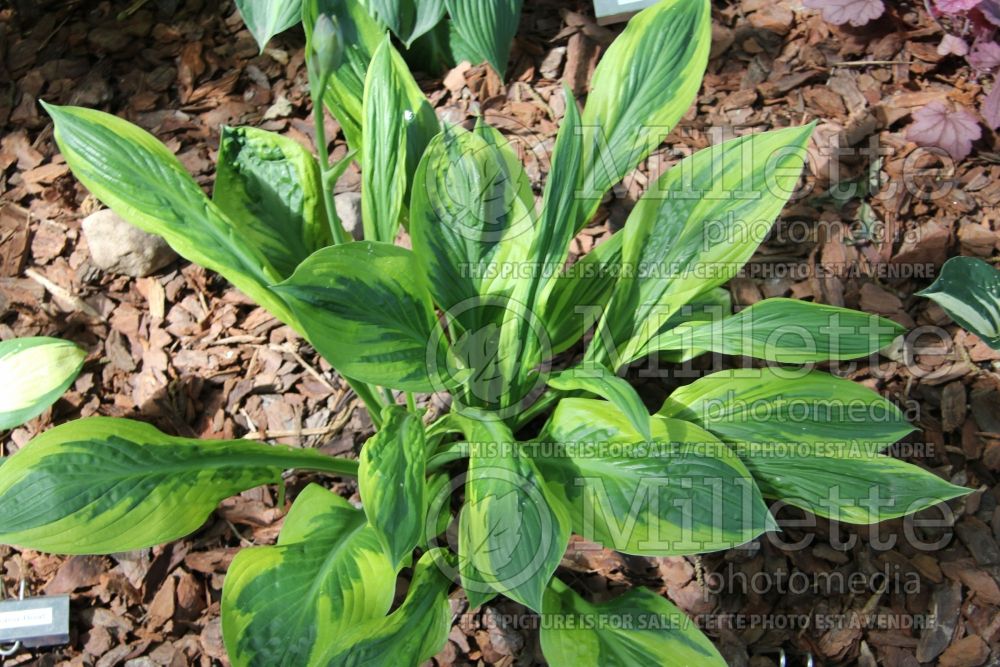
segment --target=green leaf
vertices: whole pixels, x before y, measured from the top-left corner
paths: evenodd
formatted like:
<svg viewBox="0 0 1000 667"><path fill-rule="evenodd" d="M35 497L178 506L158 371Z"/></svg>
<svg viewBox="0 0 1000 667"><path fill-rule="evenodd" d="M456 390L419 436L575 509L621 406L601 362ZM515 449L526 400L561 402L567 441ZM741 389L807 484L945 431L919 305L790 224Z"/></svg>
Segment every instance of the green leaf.
<svg viewBox="0 0 1000 667"><path fill-rule="evenodd" d="M446 0L452 23L452 41L451 45L457 61L467 60L474 64L488 62L503 79L506 72L510 48L516 34L524 0L494 0L490 2L483 2L479 0Z"/></svg>
<svg viewBox="0 0 1000 667"><path fill-rule="evenodd" d="M383 426L364 446L361 452L358 483L365 513L394 565L399 566L422 540L428 500L425 479L426 463L426 445L423 425L419 415L408 413L401 407L389 406L383 411Z"/></svg>
<svg viewBox="0 0 1000 667"><path fill-rule="evenodd" d="M745 368L712 373L674 391L657 414L695 423L728 442L740 443L805 444L816 447L838 447L847 443L861 443L871 453L877 453L914 430L895 405L859 383L816 371L806 373L770 368Z"/></svg>
<svg viewBox="0 0 1000 667"><path fill-rule="evenodd" d="M340 66L334 69L323 96L326 105L341 126L349 146L360 154L363 146L363 104L366 74L374 53L383 41L384 31L377 21L371 17L366 7L358 0L302 0L302 17L307 39L305 53L311 53L311 41L316 19L321 13L336 17L343 39L343 57Z"/></svg>
<svg viewBox="0 0 1000 667"><path fill-rule="evenodd" d="M445 14L446 8L444 0L367 0L367 4L372 11L409 49L417 39L434 28L441 21Z"/></svg>
<svg viewBox="0 0 1000 667"><path fill-rule="evenodd" d="M55 125L55 139L74 175L99 199L131 224L162 237L184 258L220 274L282 321L294 325L294 319L279 297L270 292L267 286L281 279L280 274L253 243L253 235L246 221L228 218L202 191L173 154L150 134L126 121L102 112L76 107L62 107L44 104Z"/></svg>
<svg viewBox="0 0 1000 667"><path fill-rule="evenodd" d="M543 305L543 318L551 345L552 354L557 354L566 350L582 338L584 334L598 322L611 297L621 267L623 233L619 231L593 249L555 279Z"/></svg>
<svg viewBox="0 0 1000 667"><path fill-rule="evenodd" d="M916 294L929 298L942 307L955 322L980 338L993 349L1000 350L1000 271L980 259L968 257L953 257L944 264L932 286Z"/></svg>
<svg viewBox="0 0 1000 667"><path fill-rule="evenodd" d="M500 322L503 302L512 292L516 280L506 274L514 262L523 261L534 222L534 199L528 179L519 161L495 130L481 123L473 133L458 127L449 127L430 142L416 171L411 207L410 231L414 250L424 272L435 277L430 286L435 301L467 331L478 331L489 322Z"/></svg>
<svg viewBox="0 0 1000 667"><path fill-rule="evenodd" d="M291 278L273 288L297 315L314 346L338 371L351 378L400 390L432 392L446 381L437 375L435 362L446 358L447 352L443 335L435 317L425 277L417 268L412 251L386 243L363 241L325 248L315 253L300 265Z"/></svg>
<svg viewBox="0 0 1000 667"><path fill-rule="evenodd" d="M749 542L774 524L750 473L729 448L708 432L686 421L653 419L651 441L644 440L621 412L608 402L590 399L570 398L561 400L547 425L542 442L526 446L545 478L551 480L569 509L574 532L608 548L630 554L656 556L700 553L725 549Z"/></svg>
<svg viewBox="0 0 1000 667"><path fill-rule="evenodd" d="M611 354L610 344L628 361L688 303L736 275L754 253L797 184L812 126L806 126L750 135L699 151L671 168L642 197L629 216L624 229L622 272L601 325L601 346L593 346L591 353Z"/></svg>
<svg viewBox="0 0 1000 667"><path fill-rule="evenodd" d="M649 412L635 389L624 379L613 374L602 366L578 366L550 376L547 381L548 385L555 389L565 391L579 390L598 395L608 401L624 414L637 432L647 441L653 441Z"/></svg>
<svg viewBox="0 0 1000 667"><path fill-rule="evenodd" d="M643 352L635 355L625 354L629 361L651 351L701 349L732 355L741 355L782 363L793 364L832 360L854 359L871 354L888 345L905 330L896 322L858 311L786 298L772 298L757 303L733 316L705 323L694 323L682 325L652 338Z"/></svg>
<svg viewBox="0 0 1000 667"><path fill-rule="evenodd" d="M224 583L222 599L223 636L231 662L236 667L263 665L278 667L297 667L329 664L319 659L334 646L344 647L345 634L367 621L383 617L389 610L394 596L396 573L363 513L335 494L313 483L301 493L290 510L277 545L244 549L232 562Z"/></svg>
<svg viewBox="0 0 1000 667"><path fill-rule="evenodd" d="M409 180L427 143L437 131L436 117L419 88L412 95L415 85L405 63L386 36L374 55L365 80L363 114L365 125L362 159L362 204L365 235L369 240L393 242L397 233Z"/></svg>
<svg viewBox="0 0 1000 667"><path fill-rule="evenodd" d="M478 418L464 418L466 435L471 444L465 503L462 508L459 521L459 553L462 584L469 598L471 607L477 606L496 591L536 611L541 611L544 591L568 545L570 528L568 515L551 484L541 475L531 459L523 455L510 430L499 421L484 421Z"/></svg>
<svg viewBox="0 0 1000 667"><path fill-rule="evenodd" d="M368 621L346 630L342 639L318 663L330 667L365 667L369 665L391 665L395 667L417 666L424 663L443 648L451 627L451 608L447 597L451 580L443 575L440 561L448 557L443 549L435 549L424 554L417 563L407 596L402 606L387 617Z"/></svg>
<svg viewBox="0 0 1000 667"><path fill-rule="evenodd" d="M302 0L236 0L236 5L245 23L257 42L262 53L272 37L296 24L301 20L302 8Z"/></svg>
<svg viewBox="0 0 1000 667"><path fill-rule="evenodd" d="M185 536L199 528L222 499L259 485L279 480L282 470L293 467L356 475L356 465L307 450L267 445L244 440L224 441L200 440L167 436L150 425L132 420L93 417L64 424L39 435L16 453L0 469L0 516L5 517L0 530L0 542L49 552L73 554L114 553L152 546Z"/></svg>
<svg viewBox="0 0 1000 667"><path fill-rule="evenodd" d="M49 337L25 337L0 342L0 377L3 381L0 391L0 431L18 426L39 415L62 395L77 376L82 368L86 355L85 351L71 342Z"/></svg>
<svg viewBox="0 0 1000 667"><path fill-rule="evenodd" d="M667 667L725 667L726 662L692 620L666 599L646 589L636 588L614 599L598 604L589 603L560 582L546 592L541 634L541 645L544 656L552 667L594 667L635 665Z"/></svg>
<svg viewBox="0 0 1000 667"><path fill-rule="evenodd" d="M322 186L319 168L314 157L295 140L271 132L249 127L223 127L220 139L218 165L212 201L231 219L253 221L246 228L252 240L282 277L290 276L297 265L314 251L332 243L323 203Z"/></svg>
<svg viewBox="0 0 1000 667"><path fill-rule="evenodd" d="M625 30L608 49L595 70L581 125L583 129L583 172L581 183L586 204L578 209L574 225L578 230L592 217L605 193L662 142L673 127L689 109L696 96L707 64L711 41L711 11L709 0L664 0L641 12L630 20Z"/></svg>

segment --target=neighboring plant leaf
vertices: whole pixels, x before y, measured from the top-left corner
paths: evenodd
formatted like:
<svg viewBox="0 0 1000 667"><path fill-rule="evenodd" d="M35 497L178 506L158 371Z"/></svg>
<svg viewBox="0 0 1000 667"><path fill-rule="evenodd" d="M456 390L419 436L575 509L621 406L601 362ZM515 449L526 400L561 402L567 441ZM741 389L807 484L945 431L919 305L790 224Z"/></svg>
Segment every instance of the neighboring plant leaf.
<svg viewBox="0 0 1000 667"><path fill-rule="evenodd" d="M994 82L993 86L982 102L981 109L981 113L988 126L994 130L1000 129L1000 82Z"/></svg>
<svg viewBox="0 0 1000 667"><path fill-rule="evenodd" d="M712 373L674 391L666 400L658 415L693 422L728 442L785 443L790 445L805 444L818 447L854 444L870 453L877 453L911 432L913 428L894 404L859 383L816 371L804 374L787 369L765 368L728 370Z"/></svg>
<svg viewBox="0 0 1000 667"><path fill-rule="evenodd" d="M295 320L280 298L270 292L267 286L281 280L280 274L253 243L248 221L230 219L207 197L173 154L150 134L126 121L102 112L76 107L60 107L44 104L55 124L54 137L74 175L90 192L127 221L146 231L160 236L185 259L217 272L283 322L294 325Z"/></svg>
<svg viewBox="0 0 1000 667"><path fill-rule="evenodd" d="M434 549L424 554L416 565L407 596L401 607L387 617L371 620L345 630L344 634L318 663L330 667L362 667L368 665L390 665L394 667L417 667L427 661L444 647L451 625L452 615L448 597L451 580L442 574L442 565L438 562L449 557L444 549Z"/></svg>
<svg viewBox="0 0 1000 667"><path fill-rule="evenodd" d="M451 45L456 61L467 60L474 64L488 62L503 80L506 72L510 48L516 34L524 0L493 0L486 2L479 0L446 0L448 11L451 18L453 36Z"/></svg>
<svg viewBox="0 0 1000 667"><path fill-rule="evenodd" d="M459 522L459 554L462 583L473 609L496 591L536 611L540 611L545 588L566 550L570 532L569 517L551 485L539 472L530 458L519 452L520 445L502 422L468 417L462 421L466 428L466 436L473 445L470 453L466 495Z"/></svg>
<svg viewBox="0 0 1000 667"><path fill-rule="evenodd" d="M803 5L808 8L822 11L822 15L824 20L835 25L849 24L853 26L861 26L881 16L886 9L882 0L803 0Z"/></svg>
<svg viewBox="0 0 1000 667"><path fill-rule="evenodd" d="M212 201L230 218L253 222L245 227L255 244L283 278L287 278L308 255L332 242L324 207L319 168L313 156L295 140L268 131L247 127L223 127L220 139L218 165Z"/></svg>
<svg viewBox="0 0 1000 667"><path fill-rule="evenodd" d="M445 340L435 317L426 280L417 267L412 251L389 244L364 241L329 247L315 253L299 266L291 278L273 288L297 315L317 350L337 369L350 378L401 390L432 392L445 382L431 365L446 358Z"/></svg>
<svg viewBox="0 0 1000 667"><path fill-rule="evenodd" d="M774 524L749 471L731 451L713 435L694 425L680 420L654 419L652 441L645 441L621 412L608 402L590 399L571 398L560 401L546 428L544 440L534 460L568 507L574 533L613 550L636 555L659 556L700 553L731 548L752 540ZM559 444L550 453L545 445L550 442Z"/></svg>
<svg viewBox="0 0 1000 667"><path fill-rule="evenodd" d="M282 470L294 467L356 475L356 465L309 450L267 445L246 440L216 441L174 437L163 434L151 425L130 420L95 417L70 422L44 432L19 450L0 469L0 542L56 553L79 554L113 553L148 547L185 536L200 527L222 499L260 485L279 480Z"/></svg>
<svg viewBox="0 0 1000 667"><path fill-rule="evenodd" d="M636 355L626 353L625 360L631 361L649 352L660 350L702 349L730 355L747 356L785 364L795 364L821 361L854 359L874 353L891 343L905 328L890 320L854 310L786 298L771 298L759 302L733 316L705 323L685 324L658 335L649 342L644 352Z"/></svg>
<svg viewBox="0 0 1000 667"><path fill-rule="evenodd" d="M916 294L930 299L942 307L953 320L967 330L975 334L993 349L1000 350L1000 272L985 261L970 257L953 257L944 264L932 286Z"/></svg>
<svg viewBox="0 0 1000 667"><path fill-rule="evenodd" d="M641 12L629 22L625 30L609 47L595 70L581 124L583 132L582 189L581 205L577 210L575 228L580 229L591 219L606 191L615 184L661 143L695 100L707 64L711 41L711 8L708 0L664 0Z"/></svg>
<svg viewBox="0 0 1000 667"><path fill-rule="evenodd" d="M0 431L16 427L41 414L59 398L73 382L82 368L86 355L85 351L73 343L55 338L41 337L13 338L0 343L0 376L3 380L0 389Z"/></svg>
<svg viewBox="0 0 1000 667"><path fill-rule="evenodd" d="M648 442L653 440L650 423L650 415L638 393L626 380L613 374L602 366L579 366L550 376L547 381L548 385L554 389L566 391L579 390L598 395L608 401L624 414L638 433Z"/></svg>
<svg viewBox="0 0 1000 667"><path fill-rule="evenodd" d="M519 161L496 131L481 124L475 133L457 127L448 128L428 145L415 175L410 214L410 232L417 259L426 275L435 276L430 287L436 303L466 331L477 332L490 322L500 325L505 299L511 295L515 281L507 276L510 264L523 259L534 223L534 198L529 181Z"/></svg>
<svg viewBox="0 0 1000 667"><path fill-rule="evenodd" d="M245 23L257 42L262 53L271 38L296 24L301 20L302 12L302 0L236 0L236 5Z"/></svg>
<svg viewBox="0 0 1000 667"><path fill-rule="evenodd" d="M396 573L363 513L335 494L312 483L298 497L289 513L276 546L254 547L240 551L230 566L224 583L222 599L222 621L224 642L234 667L264 666L283 667L329 664L318 659L333 646L345 647L345 635L366 622L383 617L390 610L395 590Z"/></svg>
<svg viewBox="0 0 1000 667"><path fill-rule="evenodd" d="M962 160L971 153L973 142L981 138L981 130L975 116L964 109L950 110L943 101L933 101L913 112L913 122L907 129L906 138L922 146L939 148L945 151L956 161Z"/></svg>
<svg viewBox="0 0 1000 667"><path fill-rule="evenodd" d="M971 10L980 4L983 0L934 0L934 4L939 11L955 14Z"/></svg>
<svg viewBox="0 0 1000 667"><path fill-rule="evenodd" d="M796 187L812 129L811 125L749 135L701 150L672 167L644 194L631 213L624 228L621 275L599 329L600 337L588 351L589 355L635 353L688 303L736 275L764 240L774 220ZM754 196L741 196L746 192L760 193Z"/></svg>
<svg viewBox="0 0 1000 667"><path fill-rule="evenodd" d="M723 667L727 664L708 638L699 630L696 623L662 596L641 588L634 588L615 598L599 604L591 604L560 582L555 582L546 593L541 628L541 648L548 663L554 667L595 667L635 665L646 667ZM603 624L600 619L615 620Z"/></svg>
<svg viewBox="0 0 1000 667"><path fill-rule="evenodd" d="M374 13L409 49L415 40L431 30L442 20L446 11L445 0L366 0L369 7Z"/></svg>
<svg viewBox="0 0 1000 667"><path fill-rule="evenodd" d="M400 566L423 538L424 522L427 514L426 473L426 446L423 424L418 414L409 413L401 407L389 406L383 412L383 427L366 443L361 451L358 482L363 508L394 566Z"/></svg>

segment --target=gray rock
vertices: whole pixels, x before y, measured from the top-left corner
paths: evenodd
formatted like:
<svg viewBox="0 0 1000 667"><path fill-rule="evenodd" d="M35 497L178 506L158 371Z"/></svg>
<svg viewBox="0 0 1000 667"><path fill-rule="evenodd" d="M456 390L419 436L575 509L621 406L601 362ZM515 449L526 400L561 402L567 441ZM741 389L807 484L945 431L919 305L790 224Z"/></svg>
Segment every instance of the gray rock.
<svg viewBox="0 0 1000 667"><path fill-rule="evenodd" d="M83 220L82 227L94 265L102 271L136 277L143 277L162 269L176 259L177 255L160 237L149 234L133 226L109 209L105 209L91 214Z"/></svg>
<svg viewBox="0 0 1000 667"><path fill-rule="evenodd" d="M363 240L364 236L364 231L362 219L362 197L360 193L354 192L346 192L335 195L335 204L336 212L341 221L344 228L355 240Z"/></svg>

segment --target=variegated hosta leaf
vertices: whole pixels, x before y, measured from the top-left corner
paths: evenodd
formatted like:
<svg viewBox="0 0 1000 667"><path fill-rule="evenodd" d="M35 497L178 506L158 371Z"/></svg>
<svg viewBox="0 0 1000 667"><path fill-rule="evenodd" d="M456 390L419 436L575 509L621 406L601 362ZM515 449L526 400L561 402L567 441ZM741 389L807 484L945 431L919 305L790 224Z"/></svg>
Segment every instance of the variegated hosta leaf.
<svg viewBox="0 0 1000 667"><path fill-rule="evenodd" d="M749 471L724 443L700 427L678 420L653 419L653 441L645 441L621 412L608 402L581 398L561 399L544 432L543 442L526 445L543 475L553 483L569 509L574 532L614 550L632 554L657 556L699 553L730 548L750 541L774 524Z"/></svg>
<svg viewBox="0 0 1000 667"><path fill-rule="evenodd" d="M859 383L816 371L806 373L770 368L746 368L712 373L674 391L666 400L658 415L693 422L730 443L756 442L763 444L809 445L818 448L856 443L870 453L877 453L911 432L913 428L894 404Z"/></svg>
<svg viewBox="0 0 1000 667"><path fill-rule="evenodd" d="M363 113L365 134L362 144L362 205L365 236L368 240L394 242L397 233L411 176L415 173L420 158L428 143L438 132L439 126L435 113L415 83L405 63L386 36L374 54L365 79Z"/></svg>
<svg viewBox="0 0 1000 667"><path fill-rule="evenodd" d="M625 359L630 361L652 351L663 350L709 350L725 354L748 356L775 362L793 364L832 360L853 359L871 354L888 345L906 329L890 320L859 311L785 298L770 298L757 303L735 315L709 322L684 324L653 337L640 354L625 352Z"/></svg>
<svg viewBox="0 0 1000 667"><path fill-rule="evenodd" d="M505 75L511 45L517 30L523 4L523 0L493 0L486 2L479 0L446 0L448 11L451 18L452 39L451 46L457 61L468 60L474 64L489 62L502 79Z"/></svg>
<svg viewBox="0 0 1000 667"><path fill-rule="evenodd" d="M236 0L236 5L245 23L257 42L262 53L272 37L296 24L301 20L302 8L302 0Z"/></svg>
<svg viewBox="0 0 1000 667"><path fill-rule="evenodd" d="M627 418L634 429L647 441L651 441L652 437L649 413L637 391L624 379L613 374L602 366L579 366L550 376L547 381L548 385L555 389L565 391L579 390L600 396L612 404Z"/></svg>
<svg viewBox="0 0 1000 667"><path fill-rule="evenodd" d="M955 322L979 337L992 348L1000 351L1000 271L980 259L968 257L954 257L946 261L933 285L917 294L932 300L942 307Z"/></svg>
<svg viewBox="0 0 1000 667"><path fill-rule="evenodd" d="M466 498L459 519L459 553L462 584L473 609L498 592L540 612L545 588L565 552L569 539L570 527L566 509L558 500L552 484L541 475L531 459L523 454L509 429L498 421L473 419L463 420L467 438L472 444L466 488Z"/></svg>
<svg viewBox="0 0 1000 667"><path fill-rule="evenodd" d="M56 141L72 172L89 191L127 221L148 232L161 236L183 257L222 275L248 296L284 322L295 325L295 320L280 299L269 291L268 286L280 280L280 274L256 245L247 220L228 218L217 205L210 201L174 155L150 134L123 119L90 109L44 105L54 122Z"/></svg>
<svg viewBox="0 0 1000 667"><path fill-rule="evenodd" d="M436 362L446 363L445 338L435 317L425 275L418 270L412 251L386 243L364 241L329 247L315 253L302 263L290 278L272 289L285 298L317 349L338 371L351 378L400 390L433 392L446 381L438 376Z"/></svg>
<svg viewBox="0 0 1000 667"><path fill-rule="evenodd" d="M552 667L595 667L636 665L664 667L725 667L726 662L692 620L666 599L646 589L636 588L614 599L598 604L591 604L558 581L546 593L541 635L541 645L545 658Z"/></svg>
<svg viewBox="0 0 1000 667"><path fill-rule="evenodd" d="M788 377L786 370L764 368L724 371L711 374L679 389L668 398L658 415L691 421L720 436L740 456L766 496L776 498L820 515L851 523L872 523L908 514L968 492L916 466L878 453L913 430L893 404L858 383L817 372Z"/></svg>
<svg viewBox="0 0 1000 667"><path fill-rule="evenodd" d="M534 223L534 198L529 181L519 161L496 130L480 122L473 133L458 127L449 127L431 141L423 155L415 176L410 211L410 232L415 253L423 271L434 278L430 287L436 303L467 332L478 332L490 322L500 325L503 300L511 294L515 280L506 273L515 262L524 262Z"/></svg>
<svg viewBox="0 0 1000 667"><path fill-rule="evenodd" d="M446 641L451 625L451 610L447 595L452 581L443 574L442 565L439 561L448 557L444 549L435 549L424 554L417 563L406 599L400 608L384 618L373 619L346 630L341 640L333 644L318 664L328 667L367 667L371 665L385 665L395 667L416 667L424 663L441 650ZM453 566L447 565L449 571Z"/></svg>
<svg viewBox="0 0 1000 667"><path fill-rule="evenodd" d="M49 337L26 337L0 342L0 426L0 431L15 427L39 415L62 395L79 374L87 353L71 342Z"/></svg>
<svg viewBox="0 0 1000 667"><path fill-rule="evenodd" d="M624 229L621 275L602 321L600 346L592 346L591 355L622 356L623 363L636 353L674 317L684 305L735 276L764 239L779 212L795 189L813 126L804 126L750 135L701 150L669 169L642 197L629 216Z"/></svg>
<svg viewBox="0 0 1000 667"><path fill-rule="evenodd" d="M130 420L94 417L63 424L36 437L0 466L0 542L56 553L93 554L123 552L166 542L186 535L199 528L222 499L262 484L278 481L283 470L294 467L342 474L356 474L356 464L323 455L315 451L268 445L245 440L216 441L171 437L147 424Z"/></svg>
<svg viewBox="0 0 1000 667"><path fill-rule="evenodd" d="M311 153L295 140L267 131L249 127L224 127L220 138L218 163L213 200L230 218L251 221L245 231L282 277L288 277L308 255L332 242L324 207L319 167Z"/></svg>
<svg viewBox="0 0 1000 667"><path fill-rule="evenodd" d="M302 0L302 17L307 40L306 53L310 53L313 31L317 17L322 14L336 17L343 37L343 57L340 66L334 69L323 96L325 104L341 126L349 146L360 153L363 145L363 102L366 74L373 55L384 39L384 31L360 0Z"/></svg>
<svg viewBox="0 0 1000 667"><path fill-rule="evenodd" d="M363 512L333 493L313 483L299 495L287 517L276 546L255 547L241 551L233 561L225 578L222 600L223 637L233 666L306 667L330 664L321 657L336 647L345 648L345 635L365 622L382 618L390 609L395 591L396 572Z"/></svg>
<svg viewBox="0 0 1000 667"><path fill-rule="evenodd" d="M394 565L399 566L422 539L428 499L425 479L427 448L422 420L418 414L408 412L401 407L389 406L383 412L383 424L381 429L365 443L360 456L358 483L364 510Z"/></svg>
<svg viewBox="0 0 1000 667"><path fill-rule="evenodd" d="M585 203L576 211L575 226L578 230L589 221L607 190L622 179L663 140L695 100L706 67L711 43L711 8L708 0L664 0L632 17L624 32L610 46L595 70L581 125L583 132L583 173L581 181Z"/></svg>
<svg viewBox="0 0 1000 667"><path fill-rule="evenodd" d="M442 20L446 11L445 0L367 0L368 6L379 19L409 48L414 41L432 29Z"/></svg>

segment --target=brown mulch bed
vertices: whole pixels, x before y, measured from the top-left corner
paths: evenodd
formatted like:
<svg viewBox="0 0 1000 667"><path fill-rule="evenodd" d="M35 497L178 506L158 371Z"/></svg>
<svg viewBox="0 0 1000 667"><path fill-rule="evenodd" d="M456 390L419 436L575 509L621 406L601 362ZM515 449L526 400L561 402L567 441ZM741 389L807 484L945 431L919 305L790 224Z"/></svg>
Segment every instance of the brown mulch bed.
<svg viewBox="0 0 1000 667"><path fill-rule="evenodd" d="M700 620L733 665L777 665L780 646L800 665L810 653L819 664L975 666L1000 663L1000 517L996 476L1000 470L1000 355L954 325L938 307L914 295L950 255L996 257L1000 244L1000 159L996 135L986 130L971 156L951 170L904 138L911 111L939 98L976 108L984 87L962 60L936 54L942 32L917 6L903 5L866 29L838 30L790 0L716 2L713 58L697 103L660 151L609 197L595 222L576 242L582 253L621 224L648 181L674 160L720 139L713 127L751 131L820 120L810 152L809 191L790 206L743 276L729 286L742 306L770 296L790 296L880 313L909 327L943 327L944 336L911 336L905 349L877 364L841 365L835 370L882 393L903 408L918 430L891 451L976 491L924 526L898 520L875 527L834 526L781 509L781 541L765 537L743 548L699 558L636 558L575 544L562 572L600 598L632 585L651 585ZM166 142L204 187L211 186L220 125L255 125L312 143L301 35L293 31L276 39L262 56L230 3L180 2L147 5L119 21L124 2L19 3L0 12L0 336L55 335L76 341L90 352L82 376L53 409L0 440L0 455L11 453L52 424L95 414L142 418L170 433L194 437L258 437L340 454L355 452L371 430L363 409L328 365L290 331L213 274L182 261L141 280L103 274L91 264L79 219L99 207L67 171L38 100L100 108L132 120ZM229 500L197 534L171 545L108 557L61 557L0 547L2 584L9 595L22 577L33 594L73 593L71 645L10 658L8 665L227 665L219 624L219 600L225 569L239 547L274 541L283 519L274 488L259 488ZM458 67L443 78L420 78L440 115L458 123L480 114L522 145L529 177L539 185L562 111L561 81L583 95L596 60L617 31L594 25L587 2L528 3L505 86L484 67ZM506 624L527 612L502 601L472 616L456 598L460 620L436 664L527 665L542 661L534 634ZM866 202L829 195L831 181L864 181L873 167L887 187ZM360 188L355 170L337 184L342 192ZM927 168L913 177L914 189L899 187L905 171ZM918 189L934 186L948 194L930 201ZM333 121L334 157L346 150ZM291 478L289 498L310 479ZM861 151L874 138L886 154ZM353 483L333 487L356 500ZM912 535L938 546L918 550ZM853 580L848 591L829 585ZM787 545L810 539L804 550Z"/></svg>

